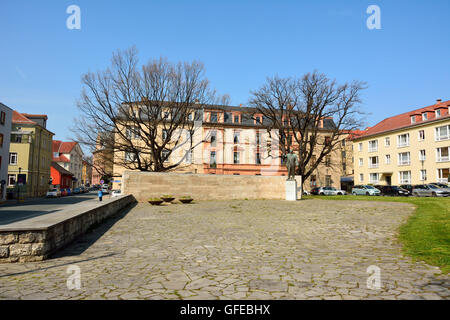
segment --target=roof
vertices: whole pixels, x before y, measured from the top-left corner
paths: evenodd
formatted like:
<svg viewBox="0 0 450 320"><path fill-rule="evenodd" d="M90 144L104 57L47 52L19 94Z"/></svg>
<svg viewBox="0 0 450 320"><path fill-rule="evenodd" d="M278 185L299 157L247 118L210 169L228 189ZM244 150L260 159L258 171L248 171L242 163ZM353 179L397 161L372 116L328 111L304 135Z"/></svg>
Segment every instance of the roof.
<svg viewBox="0 0 450 320"><path fill-rule="evenodd" d="M55 162L65 162L69 163L71 161L68 158L63 155L59 155L58 157L52 157L52 160Z"/></svg>
<svg viewBox="0 0 450 320"><path fill-rule="evenodd" d="M450 100L442 102L438 100L436 104L425 107L391 117L385 119L374 126L366 129L360 137L355 137L355 139L382 133L399 129L404 128L420 125L434 121L438 119L446 119L450 118L450 114L448 112L443 114L437 119L435 115L435 110L443 108L448 108L450 105ZM428 115L428 120L422 120L422 118L416 120L416 123L411 123L411 116L416 115L420 115L425 112L433 112Z"/></svg>
<svg viewBox="0 0 450 320"><path fill-rule="evenodd" d="M13 109L12 119L12 123L25 124L37 124L37 123L27 118L25 115L18 112L14 110Z"/></svg>
<svg viewBox="0 0 450 320"><path fill-rule="evenodd" d="M79 143L75 142L65 142L57 140L53 140L52 145L52 152L65 153L70 153L74 147Z"/></svg>
<svg viewBox="0 0 450 320"><path fill-rule="evenodd" d="M46 120L48 120L48 119L47 115L43 114L34 114L22 113L22 115L24 115L26 117L38 118L42 118Z"/></svg>
<svg viewBox="0 0 450 320"><path fill-rule="evenodd" d="M55 162L53 160L51 163L51 167L52 167L60 173L62 174L69 175L73 176L73 174L69 171L65 169L61 166Z"/></svg>

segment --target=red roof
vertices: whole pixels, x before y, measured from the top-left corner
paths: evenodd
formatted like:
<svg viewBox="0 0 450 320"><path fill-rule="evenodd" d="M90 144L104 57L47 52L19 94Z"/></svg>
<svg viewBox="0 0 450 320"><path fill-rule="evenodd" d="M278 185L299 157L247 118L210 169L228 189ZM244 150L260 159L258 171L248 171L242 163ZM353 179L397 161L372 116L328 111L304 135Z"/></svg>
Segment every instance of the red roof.
<svg viewBox="0 0 450 320"><path fill-rule="evenodd" d="M373 135L402 128L418 125L432 121L437 119L434 112L438 109L441 109L441 115L438 119L443 119L450 118L450 115L448 111L444 111L450 106L450 100L441 102L439 101L434 105L433 105L418 109L385 119L374 126L366 129L360 137ZM420 115L425 112L433 112L428 114L427 120L422 120L422 118L416 119L416 123L411 123L411 116L416 115ZM440 108L445 108L444 110Z"/></svg>
<svg viewBox="0 0 450 320"><path fill-rule="evenodd" d="M35 124L37 123L27 118L25 115L18 112L14 110L13 109L12 119L12 123L25 124Z"/></svg>
<svg viewBox="0 0 450 320"><path fill-rule="evenodd" d="M53 140L52 147L52 152L65 153L70 153L73 148L77 145L77 142L65 142L57 140Z"/></svg>
<svg viewBox="0 0 450 320"><path fill-rule="evenodd" d="M34 114L22 113L22 115L24 115L26 117L42 118L44 118L45 120L49 120L48 119L47 115L41 114Z"/></svg>
<svg viewBox="0 0 450 320"><path fill-rule="evenodd" d="M57 162L70 162L70 160L66 157L64 155L60 155L57 157L52 157L52 161Z"/></svg>

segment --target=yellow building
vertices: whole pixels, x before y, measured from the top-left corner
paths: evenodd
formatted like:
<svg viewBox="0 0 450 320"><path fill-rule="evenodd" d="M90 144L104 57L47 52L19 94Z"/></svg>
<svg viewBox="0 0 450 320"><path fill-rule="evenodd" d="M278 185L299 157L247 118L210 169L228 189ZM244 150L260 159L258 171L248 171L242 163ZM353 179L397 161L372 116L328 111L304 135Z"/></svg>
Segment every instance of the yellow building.
<svg viewBox="0 0 450 320"><path fill-rule="evenodd" d="M46 129L47 115L40 115L22 114L13 110L11 137L9 157L8 176L7 187L8 185L8 193L20 198L44 196L49 189L50 173L50 169L52 157L52 137L55 134Z"/></svg>
<svg viewBox="0 0 450 320"><path fill-rule="evenodd" d="M449 156L450 146L450 116L449 111L450 101L443 102L439 99L436 104L399 115L385 119L376 125L367 129L363 134L353 140L354 174L355 184L393 185L418 184L438 182L449 183L450 160Z"/></svg>

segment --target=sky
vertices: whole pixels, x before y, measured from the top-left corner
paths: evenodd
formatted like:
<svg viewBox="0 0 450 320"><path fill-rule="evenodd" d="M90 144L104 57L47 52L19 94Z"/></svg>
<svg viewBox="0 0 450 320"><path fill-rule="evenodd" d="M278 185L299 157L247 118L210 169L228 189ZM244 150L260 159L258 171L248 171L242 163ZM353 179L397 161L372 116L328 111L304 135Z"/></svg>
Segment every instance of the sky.
<svg viewBox="0 0 450 320"><path fill-rule="evenodd" d="M229 94L233 105L246 104L252 91L262 86L268 76L299 76L317 70L342 83L357 80L366 81L369 87L362 92L362 111L366 113L365 120L367 126L371 126L387 117L433 104L437 99L450 100L450 0L397 0L393 1L363 0L267 1L263 0L191 1L171 0L162 1L60 0L22 1L0 0L0 102L20 112L48 115L48 129L55 133L54 139L69 140L75 135L69 130L79 113L76 104L81 92L81 76L86 72L106 69L110 63L112 52L135 45L139 51L140 62L145 63L151 59L166 57L173 62L198 60L204 63L207 77L220 94ZM78 5L81 13L80 29L67 29L66 22L70 15L66 10L71 5ZM371 15L366 12L369 5L377 5L380 9L381 29L368 29L366 22Z"/></svg>

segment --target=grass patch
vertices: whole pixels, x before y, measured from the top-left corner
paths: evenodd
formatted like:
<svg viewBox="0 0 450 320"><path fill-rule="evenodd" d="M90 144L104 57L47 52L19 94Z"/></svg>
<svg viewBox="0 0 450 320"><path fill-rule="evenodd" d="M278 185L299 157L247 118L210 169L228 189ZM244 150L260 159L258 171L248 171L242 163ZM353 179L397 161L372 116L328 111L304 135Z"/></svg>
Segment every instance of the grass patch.
<svg viewBox="0 0 450 320"><path fill-rule="evenodd" d="M422 260L431 265L439 266L444 274L450 273L450 198L428 198L406 197L386 197L364 196L307 196L303 198L307 199L346 200L381 201L409 203L416 207L415 212L411 215L406 223L399 228L399 239L403 246L403 252L409 256L416 260Z"/></svg>

